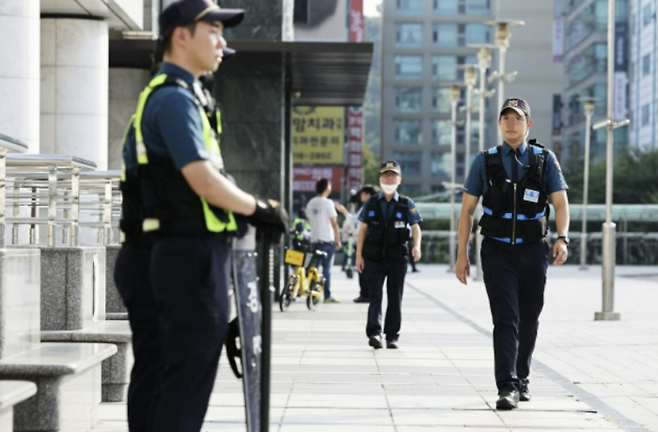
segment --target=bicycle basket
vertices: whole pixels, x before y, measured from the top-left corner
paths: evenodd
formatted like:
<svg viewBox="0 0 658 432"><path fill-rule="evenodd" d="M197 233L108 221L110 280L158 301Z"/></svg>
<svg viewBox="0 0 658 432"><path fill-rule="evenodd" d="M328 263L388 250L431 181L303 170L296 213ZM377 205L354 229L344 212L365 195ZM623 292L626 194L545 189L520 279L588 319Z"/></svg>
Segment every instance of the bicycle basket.
<svg viewBox="0 0 658 432"><path fill-rule="evenodd" d="M286 249L284 257L284 263L297 267L303 266L305 262L305 252L299 251L292 249Z"/></svg>

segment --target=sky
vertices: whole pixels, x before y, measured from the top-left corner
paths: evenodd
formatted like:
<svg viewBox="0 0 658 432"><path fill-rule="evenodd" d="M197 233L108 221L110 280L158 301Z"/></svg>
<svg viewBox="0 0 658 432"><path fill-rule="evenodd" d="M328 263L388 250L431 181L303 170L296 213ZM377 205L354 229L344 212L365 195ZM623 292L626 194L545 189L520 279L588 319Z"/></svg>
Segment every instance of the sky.
<svg viewBox="0 0 658 432"><path fill-rule="evenodd" d="M379 14L376 9L376 6L382 3L382 0L364 0L364 14L367 16L379 16Z"/></svg>

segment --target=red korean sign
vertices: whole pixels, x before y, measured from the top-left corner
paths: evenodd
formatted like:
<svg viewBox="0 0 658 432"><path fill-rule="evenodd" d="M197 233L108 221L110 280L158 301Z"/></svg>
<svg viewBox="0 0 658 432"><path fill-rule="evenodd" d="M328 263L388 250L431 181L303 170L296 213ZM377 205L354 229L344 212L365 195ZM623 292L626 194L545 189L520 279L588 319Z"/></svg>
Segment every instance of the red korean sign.
<svg viewBox="0 0 658 432"><path fill-rule="evenodd" d="M293 192L295 193L316 192L315 187L318 180L322 178L326 178L330 180L332 187L332 192L340 192L342 189L342 181L344 168L340 166L294 166L293 171Z"/></svg>

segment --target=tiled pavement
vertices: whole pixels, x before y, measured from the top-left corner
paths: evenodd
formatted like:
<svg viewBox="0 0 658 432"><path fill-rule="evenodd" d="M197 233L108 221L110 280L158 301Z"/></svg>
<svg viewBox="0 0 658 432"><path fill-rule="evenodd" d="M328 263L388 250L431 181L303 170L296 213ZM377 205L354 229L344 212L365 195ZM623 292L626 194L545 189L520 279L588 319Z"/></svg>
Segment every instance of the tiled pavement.
<svg viewBox="0 0 658 432"><path fill-rule="evenodd" d="M372 350L367 344L364 328L367 305L351 302L358 290L356 279L348 280L336 267L332 290L344 303L320 305L315 313L307 310L304 302L293 303L287 313L274 312L271 412L271 431L357 431L361 432L462 431L544 431L601 430L658 431L658 294L658 267L617 267L615 309L623 318L618 322L597 322L592 319L601 306L601 267L580 271L575 266L550 268L546 296L531 379L533 400L508 413L493 410L497 393L494 386L490 316L484 286L474 281L464 288L443 265L420 266L420 273L409 273L403 301L403 324L399 350ZM223 357L203 431L245 431L241 383L233 377ZM102 404L101 423L94 431L126 432L125 404Z"/></svg>

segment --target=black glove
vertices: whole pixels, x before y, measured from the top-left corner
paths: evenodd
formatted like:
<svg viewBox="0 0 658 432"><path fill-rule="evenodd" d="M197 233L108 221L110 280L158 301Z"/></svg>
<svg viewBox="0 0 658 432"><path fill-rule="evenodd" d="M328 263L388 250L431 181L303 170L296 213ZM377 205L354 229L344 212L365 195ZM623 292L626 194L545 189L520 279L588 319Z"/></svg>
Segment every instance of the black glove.
<svg viewBox="0 0 658 432"><path fill-rule="evenodd" d="M266 202L256 199L256 210L253 215L248 217L248 221L257 228L257 235L261 237L265 235L272 240L275 244L279 242L282 236L288 229L289 220L288 215L284 208L276 201L270 199Z"/></svg>

